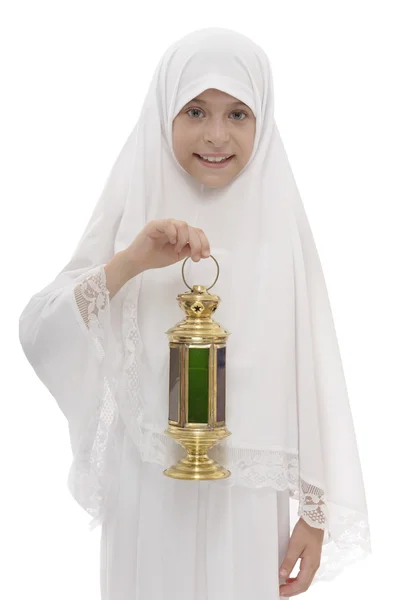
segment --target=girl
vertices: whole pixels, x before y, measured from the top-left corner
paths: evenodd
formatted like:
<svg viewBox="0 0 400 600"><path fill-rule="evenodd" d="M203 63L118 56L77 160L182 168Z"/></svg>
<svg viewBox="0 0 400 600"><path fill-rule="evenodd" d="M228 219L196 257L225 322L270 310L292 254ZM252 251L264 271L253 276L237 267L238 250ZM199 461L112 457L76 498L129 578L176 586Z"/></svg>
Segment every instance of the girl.
<svg viewBox="0 0 400 600"><path fill-rule="evenodd" d="M137 123L119 155L92 216L71 259L51 284L33 296L20 316L20 340L28 361L60 406L68 422L73 456L68 485L73 497L101 528L101 600L273 600L302 593L314 582L334 576L346 563L370 553L368 517L361 469L341 361L324 278L309 224L274 118L274 98L270 64L263 50L243 35L220 27L193 32L168 48L155 71ZM208 453L233 473L229 478L217 481L183 481L165 477L162 472L185 453L167 434L169 352L166 330L183 318L175 297L184 290L181 274L181 259L190 256L185 277L194 284L210 285L215 276L210 251L221 267L217 293L222 299L217 319L231 334L227 348L227 427L233 434ZM299 576L288 577L300 558Z"/></svg>

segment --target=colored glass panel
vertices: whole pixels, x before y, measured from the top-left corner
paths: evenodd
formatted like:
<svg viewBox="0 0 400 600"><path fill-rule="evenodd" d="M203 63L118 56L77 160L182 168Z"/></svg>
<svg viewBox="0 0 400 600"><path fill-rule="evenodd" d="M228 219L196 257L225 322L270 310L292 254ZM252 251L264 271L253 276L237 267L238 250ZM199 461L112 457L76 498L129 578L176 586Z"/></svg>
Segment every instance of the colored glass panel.
<svg viewBox="0 0 400 600"><path fill-rule="evenodd" d="M169 384L169 420L179 422L179 409L180 387L180 363L179 359L180 355L180 348L176 347L170 347L170 361Z"/></svg>
<svg viewBox="0 0 400 600"><path fill-rule="evenodd" d="M209 348L189 348L188 377L188 422L195 423L208 423L209 397Z"/></svg>
<svg viewBox="0 0 400 600"><path fill-rule="evenodd" d="M218 422L225 421L226 407L226 347L217 348L217 414L216 419Z"/></svg>

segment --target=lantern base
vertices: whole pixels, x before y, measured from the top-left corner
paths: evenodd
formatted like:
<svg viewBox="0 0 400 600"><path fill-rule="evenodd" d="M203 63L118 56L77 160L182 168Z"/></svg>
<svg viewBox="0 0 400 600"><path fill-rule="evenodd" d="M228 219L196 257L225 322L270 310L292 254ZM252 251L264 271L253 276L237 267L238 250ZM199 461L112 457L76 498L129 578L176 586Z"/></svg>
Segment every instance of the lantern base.
<svg viewBox="0 0 400 600"><path fill-rule="evenodd" d="M187 455L176 463L163 472L166 476L177 479L190 480L215 480L227 478L231 475L231 472L215 461L207 456L207 451L211 449L214 445L231 434L226 427L210 430L177 427L170 425L165 433L172 437L186 449Z"/></svg>
<svg viewBox="0 0 400 600"><path fill-rule="evenodd" d="M205 455L204 457L192 457L188 455L188 456L180 460L177 464L170 467L164 471L164 475L175 479L194 480L214 480L228 478L231 474L231 472Z"/></svg>

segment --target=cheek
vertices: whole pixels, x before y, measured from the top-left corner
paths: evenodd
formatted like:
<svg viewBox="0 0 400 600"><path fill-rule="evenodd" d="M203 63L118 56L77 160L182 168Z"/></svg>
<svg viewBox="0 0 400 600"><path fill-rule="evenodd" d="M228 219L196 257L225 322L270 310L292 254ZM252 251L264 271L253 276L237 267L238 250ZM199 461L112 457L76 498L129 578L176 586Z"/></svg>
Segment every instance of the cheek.
<svg viewBox="0 0 400 600"><path fill-rule="evenodd" d="M172 135L172 142L175 153L180 154L182 150L182 147L184 139L184 134L182 126L179 121L179 119L175 119L177 120L173 122Z"/></svg>
<svg viewBox="0 0 400 600"><path fill-rule="evenodd" d="M245 141L247 149L251 154L251 152L253 148L256 130L255 126L255 122L249 129L246 133L246 137Z"/></svg>
<svg viewBox="0 0 400 600"><path fill-rule="evenodd" d="M187 160L192 157L193 149L193 143L190 137L187 132L177 128L173 134L173 147L175 155L182 160Z"/></svg>

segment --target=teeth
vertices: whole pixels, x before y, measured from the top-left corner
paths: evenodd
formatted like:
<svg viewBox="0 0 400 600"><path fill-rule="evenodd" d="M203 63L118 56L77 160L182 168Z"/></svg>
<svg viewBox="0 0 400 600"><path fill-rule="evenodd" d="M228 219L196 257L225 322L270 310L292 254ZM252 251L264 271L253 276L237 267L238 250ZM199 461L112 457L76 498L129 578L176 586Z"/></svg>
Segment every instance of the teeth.
<svg viewBox="0 0 400 600"><path fill-rule="evenodd" d="M207 160L210 162L220 162L228 159L230 157L207 157L200 155L203 160Z"/></svg>

